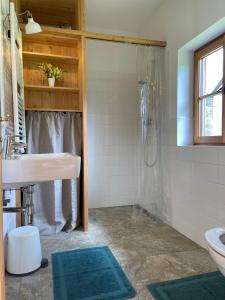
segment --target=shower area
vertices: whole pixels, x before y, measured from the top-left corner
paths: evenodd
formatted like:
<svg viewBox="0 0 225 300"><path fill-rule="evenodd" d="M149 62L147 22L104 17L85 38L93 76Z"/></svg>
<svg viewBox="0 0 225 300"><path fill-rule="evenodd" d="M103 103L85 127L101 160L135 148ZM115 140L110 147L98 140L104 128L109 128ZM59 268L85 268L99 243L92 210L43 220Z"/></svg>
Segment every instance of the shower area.
<svg viewBox="0 0 225 300"><path fill-rule="evenodd" d="M165 70L164 61L164 49L157 47L142 46L96 41L87 41L87 76L88 121L89 175L89 200L90 208L132 205L137 205L151 214L168 223L170 219L170 212L168 202L168 172L166 146L166 137L164 127L166 121L165 86L164 74ZM101 175L101 181L98 180Z"/></svg>

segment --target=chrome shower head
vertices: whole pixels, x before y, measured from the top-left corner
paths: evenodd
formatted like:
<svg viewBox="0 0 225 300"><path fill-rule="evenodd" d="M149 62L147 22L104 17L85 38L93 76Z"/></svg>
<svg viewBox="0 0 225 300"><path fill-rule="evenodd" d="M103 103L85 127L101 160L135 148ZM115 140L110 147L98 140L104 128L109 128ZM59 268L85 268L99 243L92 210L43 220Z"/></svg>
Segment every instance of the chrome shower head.
<svg viewBox="0 0 225 300"><path fill-rule="evenodd" d="M147 83L147 81L140 80L138 83L140 85L148 84Z"/></svg>

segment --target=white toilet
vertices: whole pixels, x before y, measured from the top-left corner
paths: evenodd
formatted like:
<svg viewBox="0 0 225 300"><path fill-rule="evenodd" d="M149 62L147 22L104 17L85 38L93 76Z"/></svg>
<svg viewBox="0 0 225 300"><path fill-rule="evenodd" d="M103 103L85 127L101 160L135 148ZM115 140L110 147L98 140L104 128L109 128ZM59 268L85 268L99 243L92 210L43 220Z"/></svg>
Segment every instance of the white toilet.
<svg viewBox="0 0 225 300"><path fill-rule="evenodd" d="M209 230L205 233L205 239L206 239L210 255L216 264L218 268L225 277L225 228L214 228Z"/></svg>

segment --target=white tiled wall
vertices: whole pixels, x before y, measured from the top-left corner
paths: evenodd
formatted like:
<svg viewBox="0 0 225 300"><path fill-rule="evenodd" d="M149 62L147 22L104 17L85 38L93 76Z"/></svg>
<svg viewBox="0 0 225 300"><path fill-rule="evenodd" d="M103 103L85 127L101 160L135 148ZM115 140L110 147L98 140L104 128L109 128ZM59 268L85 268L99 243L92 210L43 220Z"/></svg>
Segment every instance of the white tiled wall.
<svg viewBox="0 0 225 300"><path fill-rule="evenodd" d="M224 147L217 147L192 146L188 147L174 147L170 150L173 152L173 156L170 161L172 194L171 193L172 215L171 224L197 242L204 245L204 232L208 229L215 227L225 226L225 220L224 216L225 206L225 172L224 163L225 151Z"/></svg>
<svg viewBox="0 0 225 300"><path fill-rule="evenodd" d="M88 113L88 148L89 170L89 207L107 207L125 205L136 203L137 191L137 175L136 171L137 143L137 119L138 121L137 108L136 71L136 47L131 45L127 45L98 41L87 41L87 91Z"/></svg>
<svg viewBox="0 0 225 300"><path fill-rule="evenodd" d="M166 49L167 73L167 104L168 102L166 134L168 138L167 146L168 148L167 155L169 163L169 173L168 182L170 186L167 197L167 204L170 208L170 221L171 225L201 245L205 246L204 238L204 234L207 229L219 226L225 227L225 146L199 146L177 147L177 69L178 49L218 21L224 17L225 5L224 0L217 0L213 1L209 0L172 0L170 1L164 1L161 6L149 20L144 25L140 33L141 35L156 39L166 40L168 44ZM188 130L182 132L185 136L189 134Z"/></svg>

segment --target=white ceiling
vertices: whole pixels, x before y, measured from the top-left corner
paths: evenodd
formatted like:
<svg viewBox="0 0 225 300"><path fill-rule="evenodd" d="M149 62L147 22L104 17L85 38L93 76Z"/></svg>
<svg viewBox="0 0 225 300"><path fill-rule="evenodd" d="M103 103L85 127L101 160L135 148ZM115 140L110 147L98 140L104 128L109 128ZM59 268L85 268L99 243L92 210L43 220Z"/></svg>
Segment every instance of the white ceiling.
<svg viewBox="0 0 225 300"><path fill-rule="evenodd" d="M87 30L92 31L96 29L102 29L102 31L123 32L137 32L147 19L161 3L164 0L86 0L86 20Z"/></svg>

